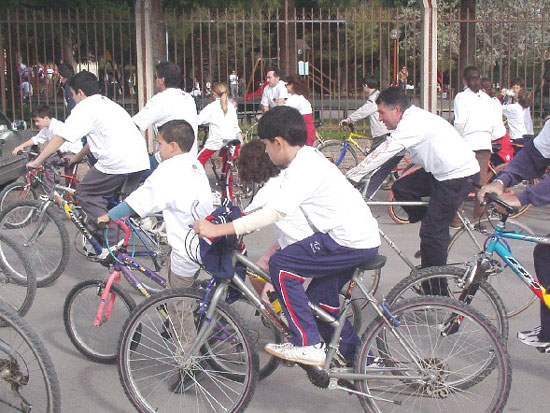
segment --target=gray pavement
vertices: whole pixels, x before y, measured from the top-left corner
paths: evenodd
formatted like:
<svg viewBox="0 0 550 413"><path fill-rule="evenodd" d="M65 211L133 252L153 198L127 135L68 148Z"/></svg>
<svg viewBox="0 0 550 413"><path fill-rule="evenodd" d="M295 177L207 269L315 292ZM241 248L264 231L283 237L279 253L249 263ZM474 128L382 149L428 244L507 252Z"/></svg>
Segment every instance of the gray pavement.
<svg viewBox="0 0 550 413"><path fill-rule="evenodd" d="M63 305L66 294L80 280L108 277L107 269L87 261L73 250L67 270L53 286L39 290L34 304L26 318L40 335L51 355L60 379L62 396L63 412L86 412L95 411L118 412L132 412L133 410L120 385L116 366L97 364L86 359L74 348L65 331L62 318ZM274 374L258 385L248 411L253 412L317 412L346 411L353 412L361 410L357 398L341 392L318 389L311 384L302 370L297 367L279 367ZM512 358L513 370L512 390L505 412L538 412L547 411L544 389L550 381L550 356L541 354L518 343L515 337L516 331L534 327L538 322L538 303L510 321L509 350ZM410 258L418 248L418 225L396 225L391 222L383 207L375 207L372 212L378 216L381 227ZM408 273L407 266L384 244L380 251L388 257L388 262L383 270L382 279L377 296L382 297L394 284ZM273 228L247 237L247 244L252 257L258 257L272 242L274 234ZM532 210L522 220L536 232L541 234L549 232L548 227L549 210ZM371 310L366 309L364 326L373 315ZM530 251L525 254L525 263L531 263ZM134 298L139 302L139 297L134 293ZM72 229L72 225L67 222L67 227Z"/></svg>

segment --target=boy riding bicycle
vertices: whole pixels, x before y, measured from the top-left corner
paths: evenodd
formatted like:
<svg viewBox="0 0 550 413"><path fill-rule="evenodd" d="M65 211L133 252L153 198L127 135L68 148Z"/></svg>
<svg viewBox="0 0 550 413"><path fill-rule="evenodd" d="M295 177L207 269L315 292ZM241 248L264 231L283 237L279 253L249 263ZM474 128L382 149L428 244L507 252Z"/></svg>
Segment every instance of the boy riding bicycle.
<svg viewBox="0 0 550 413"><path fill-rule="evenodd" d="M380 242L377 223L359 194L332 163L313 148L304 146L307 138L307 130L302 117L296 109L280 105L266 112L259 121L258 133L266 145L266 151L274 164L285 168L285 175L278 194L260 210L227 224L215 225L205 220L195 221L194 228L198 235L206 237L218 237L231 234L243 235L276 222L301 210L306 218L314 234L275 253L269 260L270 275L280 300L292 334L290 343L266 345L265 350L271 354L289 361L310 365L323 365L326 357L321 337L329 341L331 328L321 322L318 327L308 304L308 300L329 311L337 312L339 307L339 290L350 278L355 267L372 259L377 253ZM340 349L347 361L353 360L358 339L350 322L346 319ZM302 286L306 278L312 278L306 293Z"/></svg>

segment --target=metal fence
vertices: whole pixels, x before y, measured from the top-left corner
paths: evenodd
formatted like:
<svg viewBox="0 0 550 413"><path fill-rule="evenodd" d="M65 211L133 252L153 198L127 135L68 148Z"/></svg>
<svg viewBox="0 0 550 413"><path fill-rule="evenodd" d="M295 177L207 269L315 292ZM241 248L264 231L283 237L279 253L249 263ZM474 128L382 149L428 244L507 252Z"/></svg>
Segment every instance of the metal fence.
<svg viewBox="0 0 550 413"><path fill-rule="evenodd" d="M309 68L305 77L312 93L311 100L318 116L326 119L343 117L362 103L361 78L372 73L379 77L383 87L397 82L397 71L407 66L408 76L402 85L417 102L420 80L420 11L408 8L380 8L367 5L356 9L314 10L297 9L286 17L279 11L236 10L220 12L201 10L185 14L165 13L167 58L181 65L185 86L191 90L196 81L201 89L203 104L208 97L208 83L226 80L233 69L239 76L239 99L241 111L258 110L259 98L253 94L262 82L267 68L273 66L294 70L299 66ZM35 11L21 9L8 11L0 17L0 68L4 76L0 76L2 110L12 119L30 119L29 113L36 104L47 103L51 105L55 116L64 119L64 112L57 74L57 63L64 61L96 73L101 81L103 92L126 107L131 114L137 110L137 94L135 21L131 10L108 12L93 10ZM459 57L461 50L459 31L461 24L468 33L464 40L473 52L469 63L476 64L497 88L508 86L512 78L519 77L534 96L532 108L535 119L550 111L550 29L546 12L541 9L520 12L498 9L482 11L475 16L459 16L457 11L439 10L438 39L438 108L443 115L451 114L454 95L461 87ZM20 88L27 77L35 92L28 100Z"/></svg>

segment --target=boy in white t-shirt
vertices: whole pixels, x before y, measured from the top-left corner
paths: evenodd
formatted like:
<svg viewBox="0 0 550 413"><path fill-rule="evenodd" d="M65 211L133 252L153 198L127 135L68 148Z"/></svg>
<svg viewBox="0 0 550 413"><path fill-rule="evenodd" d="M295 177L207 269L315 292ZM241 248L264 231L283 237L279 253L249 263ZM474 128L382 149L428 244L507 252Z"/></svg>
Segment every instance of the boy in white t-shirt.
<svg viewBox="0 0 550 413"><path fill-rule="evenodd" d="M198 251L198 237L189 237L190 227L196 217L204 218L213 210L212 200L209 182L203 167L190 152L195 140L194 130L190 124L183 120L173 120L164 124L158 138L160 156L162 161L142 185L128 196L125 201L121 203L104 215L98 218L97 223L105 223L135 214L142 218L161 211L166 225L168 242L171 247L170 268L168 283L170 288L191 288L195 275L199 269L199 265L195 260L200 259L200 253L195 257L190 257L188 251ZM195 341L196 333L190 302L176 305L172 304L167 307L171 320L171 335L175 335L177 342L181 343L184 351ZM185 190L178 189L177 182L185 182Z"/></svg>
<svg viewBox="0 0 550 413"><path fill-rule="evenodd" d="M272 281L280 299L292 333L290 343L265 345L265 349L268 353L293 362L319 366L324 364L326 357L319 330L308 303L310 301L331 312L337 313L339 306L338 291L350 278L355 268L373 258L377 253L380 242L378 226L369 209L359 194L334 165L314 148L305 146L307 131L302 117L296 109L284 106L271 109L259 120L258 133L266 145L266 151L273 163L285 169L285 175L278 194L260 210L227 224L216 225L204 220L195 221L194 229L200 236L217 237L235 233L239 235L246 234L276 222L301 210L313 231L313 235L294 243L275 253L270 259L269 264ZM352 361L359 340L348 319L343 329L340 350L347 360ZM302 285L306 278L312 278L306 294Z"/></svg>
<svg viewBox="0 0 550 413"><path fill-rule="evenodd" d="M49 106L45 105L39 105L31 114L34 124L40 129L39 133L16 147L12 150L12 155L16 155L25 148L35 145L46 144L53 138L53 133L49 125L55 125L58 120L51 118L51 114ZM54 173L50 168L54 163L58 162L63 158L67 158L70 162L82 149L82 141L77 141L73 143L67 141L60 147L58 151L49 157L44 163L46 167L43 174L43 178L45 183L48 188L52 187L54 183ZM72 168L66 166L65 174L69 175Z"/></svg>

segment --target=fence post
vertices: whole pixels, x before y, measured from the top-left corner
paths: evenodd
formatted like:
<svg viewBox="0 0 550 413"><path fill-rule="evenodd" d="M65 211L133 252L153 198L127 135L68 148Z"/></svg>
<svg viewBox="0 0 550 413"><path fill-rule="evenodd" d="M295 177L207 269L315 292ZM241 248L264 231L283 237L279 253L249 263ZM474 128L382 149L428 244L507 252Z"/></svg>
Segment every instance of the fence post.
<svg viewBox="0 0 550 413"><path fill-rule="evenodd" d="M2 112L6 114L6 92L5 94L6 89L5 78L4 73L6 73L6 68L4 56L4 48L2 32L0 29L0 78L1 102Z"/></svg>
<svg viewBox="0 0 550 413"><path fill-rule="evenodd" d="M435 113L437 110L437 0L422 0L422 30L421 53L421 105L424 109Z"/></svg>

